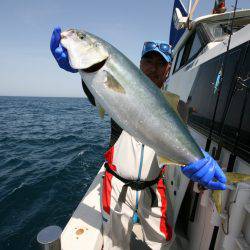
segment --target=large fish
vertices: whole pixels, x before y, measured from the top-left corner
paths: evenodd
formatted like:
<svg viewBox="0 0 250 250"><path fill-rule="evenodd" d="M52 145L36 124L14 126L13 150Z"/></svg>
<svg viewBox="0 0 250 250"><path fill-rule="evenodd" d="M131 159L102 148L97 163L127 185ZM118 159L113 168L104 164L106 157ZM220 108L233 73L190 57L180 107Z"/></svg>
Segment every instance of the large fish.
<svg viewBox="0 0 250 250"><path fill-rule="evenodd" d="M200 159L204 157L200 149L190 134L186 126L166 100L163 94L157 86L136 66L125 56L113 46L100 38L90 33L74 29L70 29L61 33L61 44L68 50L70 64L74 69L78 69L83 80L97 101L105 110L123 129L143 143L153 148L158 155L180 165L185 165Z"/></svg>

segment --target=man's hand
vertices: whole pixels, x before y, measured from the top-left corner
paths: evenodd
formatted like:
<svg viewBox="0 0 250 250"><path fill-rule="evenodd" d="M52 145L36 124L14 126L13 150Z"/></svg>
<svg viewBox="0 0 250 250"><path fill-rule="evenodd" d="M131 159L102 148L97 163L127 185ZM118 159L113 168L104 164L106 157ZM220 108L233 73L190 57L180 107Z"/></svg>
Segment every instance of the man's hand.
<svg viewBox="0 0 250 250"><path fill-rule="evenodd" d="M184 175L185 175L192 180L192 181L197 182L208 189L219 190L225 190L226 188L226 177L223 172L219 165L217 163L207 152L203 151L205 158L204 158L200 160L189 164L189 165L182 167L182 171ZM215 178L218 181L214 181Z"/></svg>
<svg viewBox="0 0 250 250"><path fill-rule="evenodd" d="M59 27L55 27L57 28L54 28L51 38L50 45L50 49L60 68L61 68L69 72L75 73L79 71L75 69L74 69L70 66L69 61L67 50L60 44L61 36L61 28Z"/></svg>

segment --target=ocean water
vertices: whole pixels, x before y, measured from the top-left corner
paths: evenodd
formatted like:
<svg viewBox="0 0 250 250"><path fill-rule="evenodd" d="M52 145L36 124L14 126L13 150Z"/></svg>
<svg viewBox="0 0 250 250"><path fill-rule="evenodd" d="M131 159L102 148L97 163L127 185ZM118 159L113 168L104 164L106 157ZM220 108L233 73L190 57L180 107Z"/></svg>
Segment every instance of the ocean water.
<svg viewBox="0 0 250 250"><path fill-rule="evenodd" d="M50 98L28 97L0 97L0 250L9 250L37 249L36 236L40 230L49 225L58 225L64 227L94 178L103 161L103 155L108 147L110 131L110 122L107 116L101 121L95 108L85 98Z"/></svg>

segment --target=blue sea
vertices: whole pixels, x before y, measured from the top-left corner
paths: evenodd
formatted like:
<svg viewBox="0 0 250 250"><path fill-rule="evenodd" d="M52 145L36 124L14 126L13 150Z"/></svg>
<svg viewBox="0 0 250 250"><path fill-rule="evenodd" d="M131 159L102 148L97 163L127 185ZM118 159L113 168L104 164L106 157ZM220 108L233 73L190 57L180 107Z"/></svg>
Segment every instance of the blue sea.
<svg viewBox="0 0 250 250"><path fill-rule="evenodd" d="M52 98L30 97L0 97L0 250L9 250L37 249L36 237L38 232L45 227L51 225L60 225L63 229L78 204L84 195L103 162L103 155L108 147L110 131L110 120L106 115L102 121L99 117L97 110L85 98Z"/></svg>

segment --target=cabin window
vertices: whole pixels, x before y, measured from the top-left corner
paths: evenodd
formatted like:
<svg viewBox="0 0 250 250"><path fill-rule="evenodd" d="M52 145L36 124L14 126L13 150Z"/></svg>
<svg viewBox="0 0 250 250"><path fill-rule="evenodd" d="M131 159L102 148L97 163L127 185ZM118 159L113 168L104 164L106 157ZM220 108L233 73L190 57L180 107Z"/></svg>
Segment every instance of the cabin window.
<svg viewBox="0 0 250 250"><path fill-rule="evenodd" d="M250 130L249 126L250 122L250 116L248 111L250 107L250 97L247 89L236 90L231 100L230 107L224 124L222 136L223 140L223 144L235 145L237 138L238 137L237 154L242 156L244 158L249 162L250 152ZM245 110L242 117L243 108ZM240 122L242 122L241 127ZM245 102L246 99L246 104Z"/></svg>
<svg viewBox="0 0 250 250"><path fill-rule="evenodd" d="M181 66L181 62L183 55L183 54L185 47L183 46L182 48L178 53L175 65L175 71L177 71Z"/></svg>
<svg viewBox="0 0 250 250"><path fill-rule="evenodd" d="M215 41L221 41L227 38L231 33L231 21L230 21L226 23L210 23L205 26L208 27L208 28L213 37ZM232 30L232 34L233 34L243 28L249 21L246 24L244 19L239 24L239 21L235 20L234 25Z"/></svg>
<svg viewBox="0 0 250 250"><path fill-rule="evenodd" d="M211 33L215 40L217 41L225 39L227 36L227 34L225 28L222 28L224 27L220 24L216 24L216 23L214 24L209 24L209 26L208 26Z"/></svg>
<svg viewBox="0 0 250 250"><path fill-rule="evenodd" d="M184 66L188 64L190 62L196 57L197 57L200 52L204 46L203 45L199 36L198 32L194 32L187 40L186 42L180 50L179 50L174 68L174 72L176 72Z"/></svg>
<svg viewBox="0 0 250 250"><path fill-rule="evenodd" d="M214 91L214 84L215 80L220 68L221 62L221 57L217 57L201 65L195 81L191 90L188 102L190 112L189 113L189 122L193 125L197 126L201 129L205 131L209 131L210 129L217 98L217 94ZM218 124L215 124L217 130Z"/></svg>
<svg viewBox="0 0 250 250"><path fill-rule="evenodd" d="M229 60L226 58L224 71L225 73L220 94L214 123L212 123L217 101L218 94L215 87L215 80L221 68L222 62L224 58L223 54L206 62L200 66L199 70L188 99L189 113L189 125L207 136L213 126L212 140L218 142L222 135L223 146L230 150L234 148L238 139L236 154L248 162L250 161L250 105L250 47L244 44L230 51L228 56ZM246 87L240 89L235 87L237 77L241 77L245 82ZM242 112L244 106L246 107L242 118L241 116ZM243 123L240 125L241 118Z"/></svg>
<svg viewBox="0 0 250 250"><path fill-rule="evenodd" d="M249 162L250 160L250 106L250 48L245 48L241 50L240 58L239 62L241 62L238 68L237 76L242 80L237 80L235 79L234 83L237 83L234 89L232 98L231 98L229 110L225 120L223 132L222 136L224 141L229 143L235 145L237 138L238 142L236 153Z"/></svg>
<svg viewBox="0 0 250 250"><path fill-rule="evenodd" d="M192 45L189 53L188 60L189 61L196 57L199 53L202 47L202 46L201 42L197 33L196 32L192 43Z"/></svg>

